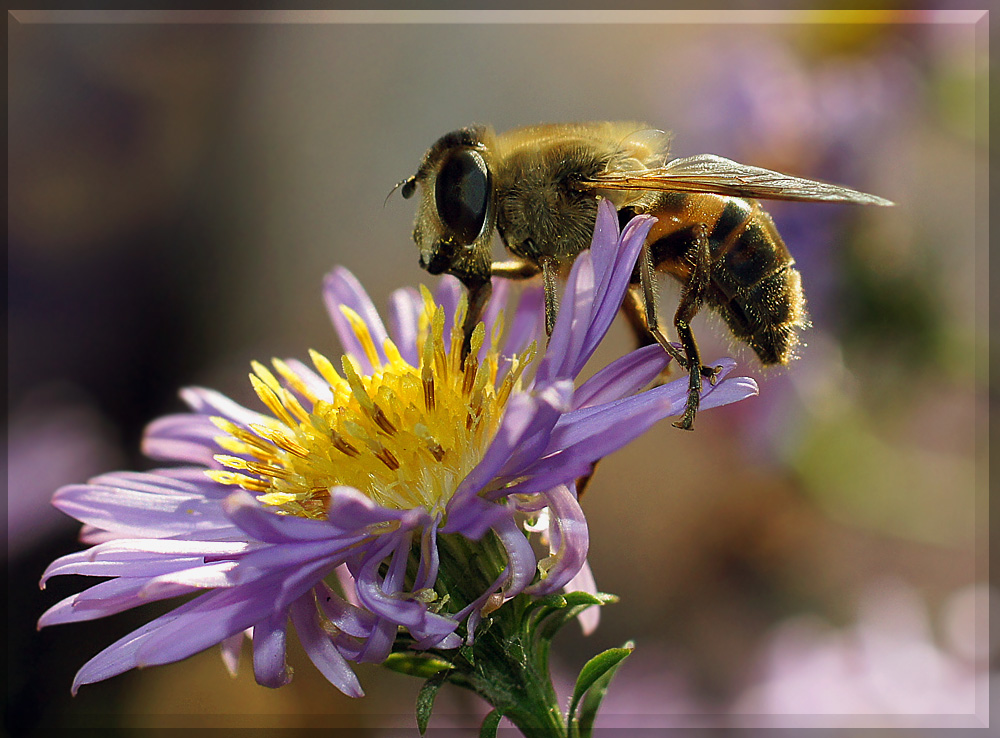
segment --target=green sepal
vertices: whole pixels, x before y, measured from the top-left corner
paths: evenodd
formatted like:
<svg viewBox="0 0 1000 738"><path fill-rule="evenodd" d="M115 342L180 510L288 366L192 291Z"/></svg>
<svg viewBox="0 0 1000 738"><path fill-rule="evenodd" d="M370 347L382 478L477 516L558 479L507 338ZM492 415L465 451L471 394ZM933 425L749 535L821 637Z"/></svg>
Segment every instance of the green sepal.
<svg viewBox="0 0 1000 738"><path fill-rule="evenodd" d="M585 738L591 735L594 719L612 678L623 660L631 654L634 649L634 643L630 641L622 647L609 649L591 658L580 671L574 689L567 717L571 736ZM576 716L577 706L581 707L579 717Z"/></svg>
<svg viewBox="0 0 1000 738"><path fill-rule="evenodd" d="M421 678L431 678L437 674L452 668L452 664L445 660L428 653L397 652L390 654L383 663L384 666L396 672Z"/></svg>
<svg viewBox="0 0 1000 738"><path fill-rule="evenodd" d="M479 734L480 738L496 738L499 724L503 716L496 708L486 715L481 725Z"/></svg>
<svg viewBox="0 0 1000 738"><path fill-rule="evenodd" d="M425 734L429 723L436 695L448 676L448 670L441 670L429 678L421 687L416 700L416 716L418 729L421 736Z"/></svg>

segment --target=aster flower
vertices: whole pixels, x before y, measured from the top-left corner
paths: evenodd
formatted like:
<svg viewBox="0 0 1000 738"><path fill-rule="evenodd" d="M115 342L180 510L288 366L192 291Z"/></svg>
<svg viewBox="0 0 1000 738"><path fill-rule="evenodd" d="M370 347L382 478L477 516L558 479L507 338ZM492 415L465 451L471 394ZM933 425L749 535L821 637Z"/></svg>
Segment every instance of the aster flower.
<svg viewBox="0 0 1000 738"><path fill-rule="evenodd" d="M616 315L652 218L638 216L619 234L614 208L603 203L592 248L575 261L549 345L537 364L534 355L542 316L540 291L529 288L514 306L507 283L500 283L462 361L464 296L456 280L443 280L436 296L407 289L392 294L388 330L361 285L344 269L335 270L325 282L325 299L345 353L338 371L329 359L312 351L312 369L300 361L273 361L274 372L255 362L250 380L267 413L247 409L209 389L187 389L181 394L193 412L159 419L147 431L143 450L154 459L182 463L180 467L108 474L56 492L54 506L84 523L82 540L93 547L58 559L43 574L42 583L58 573L112 577L49 608L39 626L99 618L156 600L195 595L97 654L77 674L72 690L137 667L176 661L219 643L232 670L245 633L252 639L254 675L260 684L277 688L291 679L285 653L290 622L315 666L342 692L359 697L363 691L348 662L385 662L396 646L440 653L474 641L482 618L518 594L539 598L566 588L594 587L586 560L589 538L573 482L595 462L686 406L687 379L640 392L667 364L666 354L654 346L629 353L576 387L575 381ZM704 409L755 394L754 381L740 378L705 385ZM543 531L550 555L539 562L523 523ZM720 380L734 365L724 361Z"/></svg>

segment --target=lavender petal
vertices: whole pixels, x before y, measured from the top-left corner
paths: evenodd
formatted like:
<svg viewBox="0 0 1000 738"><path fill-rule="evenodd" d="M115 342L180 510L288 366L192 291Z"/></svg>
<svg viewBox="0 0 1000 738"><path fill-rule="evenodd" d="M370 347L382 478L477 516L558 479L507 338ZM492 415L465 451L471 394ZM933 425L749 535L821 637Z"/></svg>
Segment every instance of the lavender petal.
<svg viewBox="0 0 1000 738"><path fill-rule="evenodd" d="M368 359L365 351L357 337L351 324L341 310L341 306L346 306L358 314L367 327L373 341L378 361L382 363L386 361L383 348L387 335L385 328L372 301L356 277L344 268L338 267L326 276L324 282L323 293L329 316L345 353L355 358L363 369L363 373L370 374L375 368Z"/></svg>
<svg viewBox="0 0 1000 738"><path fill-rule="evenodd" d="M319 670L332 684L345 694L352 697L362 697L364 693L356 676L342 655L332 643L320 624L312 596L308 595L300 598L293 603L290 610L292 620L301 643L312 661Z"/></svg>
<svg viewBox="0 0 1000 738"><path fill-rule="evenodd" d="M597 372L577 389L573 398L572 409L574 410L616 400L637 393L657 377L668 364L670 357L658 344L640 348L616 360Z"/></svg>
<svg viewBox="0 0 1000 738"><path fill-rule="evenodd" d="M194 590L191 588L178 585L171 589L164 587L156 597L139 596L139 592L147 581L140 578L117 578L91 586L82 592L63 599L45 611L39 619L38 628L65 623L86 621L118 613L157 600L182 595Z"/></svg>
<svg viewBox="0 0 1000 738"><path fill-rule="evenodd" d="M283 610L266 617L253 625L253 664L255 680L263 686L275 688L288 684L291 680L291 674L288 668L286 655L288 611Z"/></svg>
<svg viewBox="0 0 1000 738"><path fill-rule="evenodd" d="M230 528L231 524L222 513L217 502L196 491L186 493L166 485L158 486L158 477L147 475L142 483L131 483L121 478L116 486L96 485L74 485L62 488L54 494L52 502L58 509L82 522L104 530L112 530L120 536L147 537L172 537L186 535L197 530L211 531ZM205 487L215 484L206 478Z"/></svg>
<svg viewBox="0 0 1000 738"><path fill-rule="evenodd" d="M586 560L589 544L589 534L585 516L580 506L574 489L566 485L562 485L550 491L547 495L551 512L551 524L556 530L550 532L550 545L558 548L552 553L557 562L548 570L547 577L526 589L531 594L548 594L566 585L580 570Z"/></svg>
<svg viewBox="0 0 1000 738"><path fill-rule="evenodd" d="M182 398L195 412L212 416L221 416L247 428L252 424L262 424L267 425L270 419L268 416L245 408L219 392L210 389L198 387L183 388L180 393Z"/></svg>
<svg viewBox="0 0 1000 738"><path fill-rule="evenodd" d="M419 358L416 347L419 330L419 318L422 308L422 301L418 291L412 288L403 288L393 292L390 296L389 303L389 317L391 336L403 359L416 368L419 363Z"/></svg>
<svg viewBox="0 0 1000 738"><path fill-rule="evenodd" d="M219 467L213 456L221 451L215 440L222 433L207 416L194 414L176 414L163 417L149 424L145 430L141 448L143 453L150 458L162 461L173 461L200 465L208 467Z"/></svg>
<svg viewBox="0 0 1000 738"><path fill-rule="evenodd" d="M222 659L227 670L232 677L236 677L238 673L240 654L245 636L245 632L232 635L220 643Z"/></svg>

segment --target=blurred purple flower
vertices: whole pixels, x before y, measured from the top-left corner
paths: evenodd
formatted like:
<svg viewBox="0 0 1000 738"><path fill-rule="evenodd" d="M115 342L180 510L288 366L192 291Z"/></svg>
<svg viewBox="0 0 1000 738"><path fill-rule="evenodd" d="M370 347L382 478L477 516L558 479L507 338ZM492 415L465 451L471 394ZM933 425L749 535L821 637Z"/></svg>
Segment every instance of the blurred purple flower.
<svg viewBox="0 0 1000 738"><path fill-rule="evenodd" d="M7 486L7 554L12 557L42 543L47 536L65 530L68 521L53 510L50 502L53 489L121 462L122 457L115 434L109 423L91 403L72 388L49 386L35 389L15 407L8 420L7 453L5 459Z"/></svg>
<svg viewBox="0 0 1000 738"><path fill-rule="evenodd" d="M392 294L388 331L368 296L350 273L338 268L325 281L325 299L345 352L341 375L325 357L312 351L314 370L297 361L273 361L278 377L256 362L250 382L271 415L253 412L208 389L187 389L182 395L195 412L158 419L148 429L143 450L154 458L188 465L146 473L116 472L56 492L54 505L85 524L82 539L94 547L56 560L43 575L79 574L112 578L54 605L40 618L40 626L104 617L158 599L199 594L103 650L79 670L72 689L142 666L175 662L218 643L233 670L244 633L252 637L255 678L271 688L290 681L285 651L289 619L313 663L346 695L363 694L349 662L382 662L389 654L402 626L421 648L454 648L462 643L456 628L466 619L469 639L483 613L521 592L542 596L569 585L594 587L586 563L589 535L573 482L597 460L628 443L660 419L684 411L687 379L640 392L667 365L664 351L649 346L615 361L575 389L573 384L616 314L652 218L637 217L619 234L614 208L603 203L591 249L575 261L547 350L529 380L541 312L538 290L525 292L508 321L500 317L509 285L499 284L463 366L461 357L464 298L456 280L443 280L436 298L407 289ZM434 589L446 557L468 549L471 540L497 570L464 602ZM706 387L703 409L755 395L755 382L740 377ZM538 524L544 512L550 557L538 561L521 523ZM720 378L734 366L726 360Z"/></svg>
<svg viewBox="0 0 1000 738"><path fill-rule="evenodd" d="M901 585L888 585L869 592L862 602L858 623L840 631L812 618L799 618L785 622L776 629L761 656L755 681L735 702L732 712L745 718L744 725L803 727L809 723L807 716L870 716L866 721L851 723L873 727L930 726L925 716L975 716L978 707L985 708L988 674L988 652L984 649L941 648L935 641L924 604L912 589ZM944 625L949 632L975 633L977 618L981 626L977 638L985 647L989 589L982 587L957 592L945 608L950 616Z"/></svg>

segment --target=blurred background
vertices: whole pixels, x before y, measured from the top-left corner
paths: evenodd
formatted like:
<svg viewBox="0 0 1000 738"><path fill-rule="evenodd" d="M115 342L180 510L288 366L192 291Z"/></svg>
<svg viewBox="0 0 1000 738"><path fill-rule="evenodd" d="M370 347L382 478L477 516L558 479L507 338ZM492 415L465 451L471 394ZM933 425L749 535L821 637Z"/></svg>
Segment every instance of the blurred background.
<svg viewBox="0 0 1000 738"><path fill-rule="evenodd" d="M70 696L71 676L91 655L152 617L154 609L35 632L42 611L88 582L61 576L40 593L36 582L52 558L78 549L76 524L48 506L53 489L110 469L152 467L137 453L142 426L162 413L181 411L178 388L205 384L256 408L246 377L250 360L338 352L320 297L321 276L338 263L354 271L381 307L394 288L434 279L420 271L410 235L414 204L387 195L440 134L477 121L505 128L544 121L634 119L673 131L675 156L707 152L877 193L898 203L891 209L779 202L768 206L800 268L813 323L797 363L765 372L706 314L694 326L706 359L731 355L760 383L760 397L699 415L696 433L682 433L666 422L601 464L583 502L592 532L590 561L600 588L621 596L588 639L571 627L555 642L554 671L573 674L591 654L634 638L638 649L617 675L598 725L624 727L783 725L935 725L985 709L989 665L987 564L987 21L973 13L817 13L736 23L717 13L637 17L633 23L412 23L388 13L376 23L273 23L301 16L209 14L121 16L20 13L8 16L8 690L4 724L12 736L68 727L330 727L416 734L412 708L419 681L371 667L358 669L368 697L344 698L295 650L293 684L274 691L255 685L248 665L232 680L214 649L178 664L123 675ZM430 727L473 725L483 709L473 697L446 686ZM595 367L631 348L623 322L612 329Z"/></svg>

